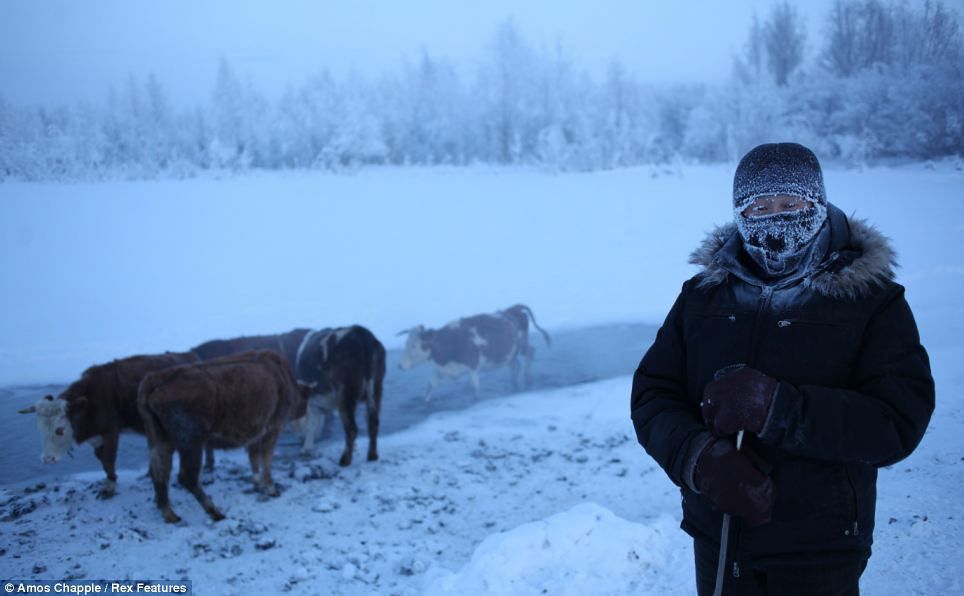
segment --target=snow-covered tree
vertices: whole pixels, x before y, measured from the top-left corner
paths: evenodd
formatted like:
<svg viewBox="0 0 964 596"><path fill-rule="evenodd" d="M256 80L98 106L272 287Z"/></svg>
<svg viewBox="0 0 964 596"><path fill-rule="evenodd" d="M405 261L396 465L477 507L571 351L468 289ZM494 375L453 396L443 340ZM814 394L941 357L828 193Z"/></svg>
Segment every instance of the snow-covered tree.
<svg viewBox="0 0 964 596"><path fill-rule="evenodd" d="M806 36L805 25L795 7L785 0L773 5L769 17L763 26L763 44L766 50L767 60L767 66L777 85L782 86L787 85L790 77L801 64L803 59Z"/></svg>
<svg viewBox="0 0 964 596"><path fill-rule="evenodd" d="M895 19L893 7L880 0L836 0L827 18L825 42L820 57L822 65L832 74L842 77L850 77L862 70L877 65L891 65L895 60Z"/></svg>
<svg viewBox="0 0 964 596"><path fill-rule="evenodd" d="M392 154L396 161L428 164L461 162L465 153L462 111L465 107L466 100L461 79L453 66L445 61L434 58L424 49L416 65L405 65L400 82L394 86L396 110L392 116L393 141Z"/></svg>
<svg viewBox="0 0 964 596"><path fill-rule="evenodd" d="M483 156L505 163L518 163L524 151L534 146L538 131L531 127L530 117L533 113L535 98L533 86L535 62L535 55L531 47L527 44L513 21L507 20L499 25L490 44L488 61L484 65L476 84L475 95L483 103L482 126L486 145L482 150Z"/></svg>
<svg viewBox="0 0 964 596"><path fill-rule="evenodd" d="M756 14L754 13L742 56L737 56L734 60L734 76L739 80L745 83L750 83L760 80L766 72L766 60L767 50L765 45L764 30Z"/></svg>
<svg viewBox="0 0 964 596"><path fill-rule="evenodd" d="M213 132L213 137L210 142L210 152L214 167L236 169L250 161L250 148L245 145L244 130L243 89L240 81L227 61L222 58L218 70L211 105Z"/></svg>

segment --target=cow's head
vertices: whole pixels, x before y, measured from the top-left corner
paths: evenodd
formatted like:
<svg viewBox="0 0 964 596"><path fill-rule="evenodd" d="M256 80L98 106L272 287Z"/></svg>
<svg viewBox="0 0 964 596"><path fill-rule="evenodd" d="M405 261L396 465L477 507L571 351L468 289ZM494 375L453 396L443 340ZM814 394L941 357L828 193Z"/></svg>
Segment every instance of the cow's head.
<svg viewBox="0 0 964 596"><path fill-rule="evenodd" d="M407 334L407 341L399 363L399 368L403 370L407 370L430 359L431 354L428 344L431 338L431 333L426 331L423 325L418 325L409 329L402 331L397 335L403 335Z"/></svg>
<svg viewBox="0 0 964 596"><path fill-rule="evenodd" d="M41 460L45 463L55 463L71 450L74 436L67 414L67 402L63 399L58 399L51 395L47 395L34 405L18 412L24 414L36 413L38 428L41 434L42 444Z"/></svg>
<svg viewBox="0 0 964 596"><path fill-rule="evenodd" d="M76 443L86 442L96 448L101 444L102 440L100 425L97 418L98 408L92 407L88 398L84 393L86 386L82 384L74 384L59 397L66 402L66 417L73 432L73 438Z"/></svg>
<svg viewBox="0 0 964 596"><path fill-rule="evenodd" d="M311 393L311 386L305 383L297 382L298 398L294 405L291 417L292 420L301 418L306 416L308 404Z"/></svg>

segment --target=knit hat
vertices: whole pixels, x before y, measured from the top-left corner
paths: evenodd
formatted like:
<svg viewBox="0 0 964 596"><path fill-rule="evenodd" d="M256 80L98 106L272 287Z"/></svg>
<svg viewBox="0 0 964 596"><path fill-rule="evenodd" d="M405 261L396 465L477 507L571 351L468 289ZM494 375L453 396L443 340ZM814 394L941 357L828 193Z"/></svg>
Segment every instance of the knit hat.
<svg viewBox="0 0 964 596"><path fill-rule="evenodd" d="M755 199L762 196L788 195L801 197L820 205L827 205L821 168L815 154L807 148L797 143L773 143L760 145L753 149L742 158L736 170L733 186L733 202L736 209L743 210Z"/></svg>

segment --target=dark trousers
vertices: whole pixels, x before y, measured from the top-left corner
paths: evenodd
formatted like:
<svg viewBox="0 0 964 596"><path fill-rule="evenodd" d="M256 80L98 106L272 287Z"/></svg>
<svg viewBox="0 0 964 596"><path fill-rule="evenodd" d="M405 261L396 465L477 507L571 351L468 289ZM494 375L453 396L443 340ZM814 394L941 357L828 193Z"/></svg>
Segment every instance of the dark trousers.
<svg viewBox="0 0 964 596"><path fill-rule="evenodd" d="M724 576L723 596L859 596L859 579L867 564L867 560L833 565L758 569L744 567L739 569L739 577L734 577L733 560L727 560ZM694 543L697 591L699 596L712 596L715 587L718 562L718 546L710 542L696 539Z"/></svg>

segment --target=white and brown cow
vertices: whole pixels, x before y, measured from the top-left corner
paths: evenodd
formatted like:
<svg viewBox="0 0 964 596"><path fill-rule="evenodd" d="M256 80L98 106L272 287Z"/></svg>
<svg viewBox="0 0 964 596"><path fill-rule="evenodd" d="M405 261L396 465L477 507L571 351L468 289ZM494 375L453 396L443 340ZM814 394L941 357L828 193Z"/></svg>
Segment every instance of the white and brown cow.
<svg viewBox="0 0 964 596"><path fill-rule="evenodd" d="M315 436L322 428L325 415L338 408L345 435L345 446L339 462L340 466L349 466L352 460L354 444L358 431L355 415L358 403L363 400L366 406L369 445L367 459L373 461L378 459L377 439L384 378L386 370L386 352L381 342L366 327L355 325L347 327L322 329L307 333L298 351L296 371L297 378L310 386L312 396L307 415L299 430L305 433L303 452L310 453Z"/></svg>
<svg viewBox="0 0 964 596"><path fill-rule="evenodd" d="M137 390L141 381L148 373L187 363L198 362L198 357L192 353L166 353L157 355L144 355L134 356L90 367L57 398L48 394L34 405L19 412L24 414L35 413L42 440L42 462L55 463L72 449L73 442L93 445L95 455L101 463L107 477L99 495L103 499L113 496L116 486L115 465L121 431L131 431L144 435L144 426L137 409ZM208 452L208 460L213 466L213 456Z"/></svg>
<svg viewBox="0 0 964 596"><path fill-rule="evenodd" d="M171 368L146 375L139 388L137 403L146 431L150 452L150 473L154 486L157 505L168 523L181 521L171 508L168 497L168 488L173 452L178 451L180 462L179 483L192 493L214 521L225 518L201 487L199 477L203 445L207 444L219 448L246 448L258 490L272 496L279 494L271 475L274 448L281 430L289 420L303 416L307 406L309 387L297 383L289 364L281 355L267 350L223 357L195 364Z"/></svg>
<svg viewBox="0 0 964 596"><path fill-rule="evenodd" d="M511 369L513 391L518 389L519 358L523 360L525 384L529 384L529 371L535 348L530 346L528 337L529 321L542 334L548 346L551 339L547 332L538 326L530 308L520 303L493 314L480 314L456 320L439 329L427 329L420 325L399 333L408 337L399 365L402 370L407 370L421 363L430 362L435 365L435 375L425 395L427 401L442 378L469 374L476 399L479 394L479 370L509 365Z"/></svg>

